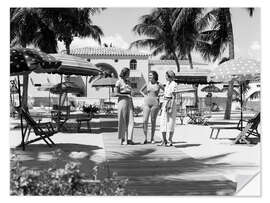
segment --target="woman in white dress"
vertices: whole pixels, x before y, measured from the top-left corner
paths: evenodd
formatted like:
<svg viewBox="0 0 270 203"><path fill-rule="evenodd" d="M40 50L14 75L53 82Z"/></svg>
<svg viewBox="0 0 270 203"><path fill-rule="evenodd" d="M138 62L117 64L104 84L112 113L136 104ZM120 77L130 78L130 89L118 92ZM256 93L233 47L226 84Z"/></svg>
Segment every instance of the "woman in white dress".
<svg viewBox="0 0 270 203"><path fill-rule="evenodd" d="M163 140L160 146L170 146L174 145L172 140L174 132L176 116L176 104L175 102L176 94L175 92L177 84L174 80L176 74L172 71L167 71L166 74L166 81L167 79L166 85L164 91L164 100L161 111L162 111L160 121L160 132L161 130ZM166 136L168 132L169 135L168 142Z"/></svg>

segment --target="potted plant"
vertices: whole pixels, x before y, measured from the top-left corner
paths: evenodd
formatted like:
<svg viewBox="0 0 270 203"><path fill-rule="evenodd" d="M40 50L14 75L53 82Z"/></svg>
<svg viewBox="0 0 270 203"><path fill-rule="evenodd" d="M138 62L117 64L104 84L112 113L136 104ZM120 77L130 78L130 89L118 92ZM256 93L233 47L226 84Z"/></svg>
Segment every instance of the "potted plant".
<svg viewBox="0 0 270 203"><path fill-rule="evenodd" d="M89 106L85 106L84 104L83 108L83 112L87 113L88 115L93 117L94 115L98 113L99 109L97 106L93 105L90 104Z"/></svg>

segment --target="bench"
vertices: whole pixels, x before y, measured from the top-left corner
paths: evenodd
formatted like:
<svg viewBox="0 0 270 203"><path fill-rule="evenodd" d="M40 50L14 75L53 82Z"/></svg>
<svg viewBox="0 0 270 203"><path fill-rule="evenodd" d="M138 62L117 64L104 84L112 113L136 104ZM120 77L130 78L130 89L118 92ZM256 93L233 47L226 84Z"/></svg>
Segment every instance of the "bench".
<svg viewBox="0 0 270 203"><path fill-rule="evenodd" d="M213 129L211 130L210 139L217 139L220 132L220 130L232 130L239 129L239 127L237 126L214 126L209 128ZM217 131L214 137L214 132L216 129Z"/></svg>
<svg viewBox="0 0 270 203"><path fill-rule="evenodd" d="M77 132L81 132L81 127L83 122L86 122L87 126L87 131L88 129L90 133L91 131L91 129L90 122L92 118L93 117L86 117L82 118L78 118L76 119L77 123Z"/></svg>

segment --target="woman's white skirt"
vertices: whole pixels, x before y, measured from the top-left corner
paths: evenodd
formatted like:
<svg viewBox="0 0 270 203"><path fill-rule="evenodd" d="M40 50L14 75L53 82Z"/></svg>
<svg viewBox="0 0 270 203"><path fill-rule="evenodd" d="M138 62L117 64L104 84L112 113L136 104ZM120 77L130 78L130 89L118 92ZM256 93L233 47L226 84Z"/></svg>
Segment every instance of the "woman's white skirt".
<svg viewBox="0 0 270 203"><path fill-rule="evenodd" d="M161 110L162 110L160 121L160 131L163 132L174 132L176 117L176 106L174 102L172 109L172 113L167 113L166 110L166 105L169 100L165 100L163 103Z"/></svg>

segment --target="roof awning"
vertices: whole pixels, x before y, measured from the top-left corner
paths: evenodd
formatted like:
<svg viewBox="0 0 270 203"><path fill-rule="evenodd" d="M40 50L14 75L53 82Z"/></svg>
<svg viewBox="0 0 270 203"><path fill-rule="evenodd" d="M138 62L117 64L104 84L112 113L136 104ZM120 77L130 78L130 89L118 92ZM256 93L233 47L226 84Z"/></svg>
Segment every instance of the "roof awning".
<svg viewBox="0 0 270 203"><path fill-rule="evenodd" d="M211 71L207 69L190 69L192 70L187 70L181 71L177 73L176 72L175 80L177 83L188 84L207 84L209 83L207 79Z"/></svg>
<svg viewBox="0 0 270 203"><path fill-rule="evenodd" d="M178 93L186 93L195 92L195 89L190 85L188 85L180 84L176 86L175 92Z"/></svg>

